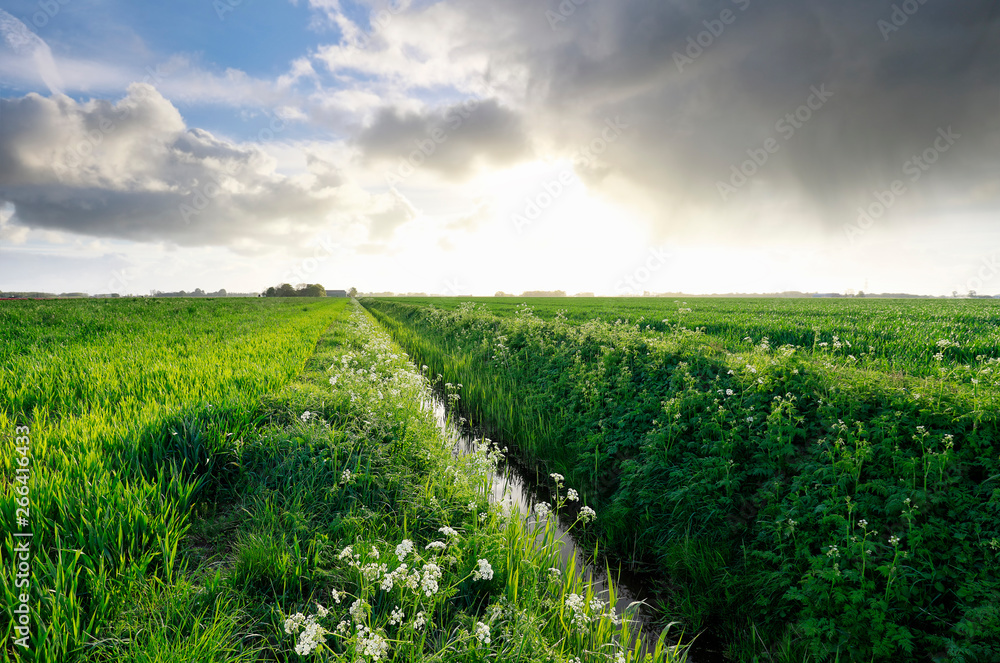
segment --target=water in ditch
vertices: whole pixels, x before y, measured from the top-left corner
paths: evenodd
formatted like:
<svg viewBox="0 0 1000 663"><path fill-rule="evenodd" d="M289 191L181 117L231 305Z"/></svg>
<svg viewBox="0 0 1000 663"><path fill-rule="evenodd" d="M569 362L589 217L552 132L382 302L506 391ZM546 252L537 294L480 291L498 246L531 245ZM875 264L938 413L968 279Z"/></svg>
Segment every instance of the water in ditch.
<svg viewBox="0 0 1000 663"><path fill-rule="evenodd" d="M499 503L508 500L523 516L533 513L535 504L541 502L551 505L551 497L547 487L539 484L534 474L510 458L505 457L491 477L491 501ZM616 608L619 615L627 615L642 626L644 650L653 651L659 632L641 606L650 597L644 590L641 578L625 571L617 572L613 570L612 575L616 593ZM595 595L607 599L610 593L606 569L594 564L593 558L580 547L568 529L572 522L569 515L564 514L562 523L554 513L548 516L556 530L556 539L562 542L560 550L564 563L575 557L576 567L582 570L593 585ZM454 443L454 454L472 454L484 435L466 424L464 419L458 422L449 417L445 399L435 391L433 400L424 404L434 415L440 428ZM695 640L686 656L687 663L714 663L724 661L720 654L702 638ZM494 443L504 446L503 441L493 439ZM668 635L668 643L675 640Z"/></svg>

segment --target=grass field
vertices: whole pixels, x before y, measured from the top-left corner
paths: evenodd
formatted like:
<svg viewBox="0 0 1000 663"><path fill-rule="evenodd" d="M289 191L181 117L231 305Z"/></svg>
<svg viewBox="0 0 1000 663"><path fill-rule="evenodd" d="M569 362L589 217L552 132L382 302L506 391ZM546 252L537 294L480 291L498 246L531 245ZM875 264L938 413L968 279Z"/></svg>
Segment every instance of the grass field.
<svg viewBox="0 0 1000 663"><path fill-rule="evenodd" d="M460 383L465 413L492 427L541 473L562 472L599 514L595 538L614 560L644 568L659 589L665 613L690 629L708 628L725 641L734 660L817 661L1000 661L1000 460L998 450L1000 308L992 301L783 300L463 299L362 300L404 348L450 382Z"/></svg>
<svg viewBox="0 0 1000 663"><path fill-rule="evenodd" d="M7 535L1 552L4 597L11 609L0 625L4 661L103 662L358 660L431 661L633 661L632 626L610 608L614 597L595 596L578 569L562 566L553 528L488 502L488 477L498 452L484 446L469 457L453 457L450 441L423 404L430 396L431 384L362 308L345 300L142 300L9 302L0 307L2 333L0 424L5 431L0 506L9 533L31 533L24 586L20 585L21 539ZM17 606L27 605L27 649L19 646ZM661 640L649 660L663 662L679 659Z"/></svg>

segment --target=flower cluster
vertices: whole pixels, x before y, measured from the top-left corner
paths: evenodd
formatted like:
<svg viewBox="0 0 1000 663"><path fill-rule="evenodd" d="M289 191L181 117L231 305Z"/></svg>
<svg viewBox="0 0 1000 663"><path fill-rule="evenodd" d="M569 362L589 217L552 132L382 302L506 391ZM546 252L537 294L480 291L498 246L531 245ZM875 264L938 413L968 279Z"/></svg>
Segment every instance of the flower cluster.
<svg viewBox="0 0 1000 663"><path fill-rule="evenodd" d="M491 580L494 574L493 570L488 560L484 559L479 559L477 568L473 573L473 580Z"/></svg>
<svg viewBox="0 0 1000 663"><path fill-rule="evenodd" d="M297 613L285 620L284 626L285 632L291 635L299 635L295 650L299 654L304 656L309 654L326 641L325 636L327 632L316 620L313 616L307 618L301 613Z"/></svg>

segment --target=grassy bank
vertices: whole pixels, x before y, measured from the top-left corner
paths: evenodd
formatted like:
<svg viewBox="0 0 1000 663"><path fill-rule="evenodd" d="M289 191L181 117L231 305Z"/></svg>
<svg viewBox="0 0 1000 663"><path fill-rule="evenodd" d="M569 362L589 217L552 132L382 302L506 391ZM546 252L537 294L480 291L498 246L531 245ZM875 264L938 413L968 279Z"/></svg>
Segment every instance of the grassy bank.
<svg viewBox="0 0 1000 663"><path fill-rule="evenodd" d="M500 315L470 304L444 309L398 301L368 300L364 303L417 359L462 387L462 402L476 418L492 424L543 472L562 472L598 510L599 541L617 558L650 568L659 575L669 610L692 628L711 627L729 641L731 654L740 660L979 661L1000 657L1000 566L1000 463L997 456L997 359L991 354L968 357L963 342L943 330L927 367L891 372L849 333L802 345L776 345L768 337L734 341L685 328L683 309L668 326L573 319L576 310L544 320L523 306ZM868 317L864 334L881 333L893 344L890 322Z"/></svg>
<svg viewBox="0 0 1000 663"><path fill-rule="evenodd" d="M5 355L4 425L30 426L32 543L30 652L14 646L14 620L2 622L5 660L69 662L376 660L633 661L631 627L570 568L563 568L554 534L544 518L526 521L487 500L487 478L498 452L484 446L468 458L453 458L449 441L420 402L429 396L429 383L375 323L354 303L256 300L252 302L45 302L5 313L21 322ZM5 522L15 522L17 471L8 453L3 500ZM7 537L2 572L12 573L13 542ZM4 579L8 605L16 603L12 574ZM664 662L678 658L662 648L651 659Z"/></svg>
<svg viewBox="0 0 1000 663"><path fill-rule="evenodd" d="M563 568L552 525L524 520L506 506L488 503L488 476L498 451L483 445L469 457L454 457L451 439L440 431L431 412L420 404L431 396L429 383L359 306L324 338L300 379L269 399L270 424L237 448L227 489L192 530L227 562L229 584L251 612L264 652L281 660L298 660L293 650L323 659L330 653L347 660L442 661L633 661L637 656L625 648L631 627L609 607L609 596L595 596L576 569ZM651 659L663 662L675 658L663 649Z"/></svg>
<svg viewBox="0 0 1000 663"><path fill-rule="evenodd" d="M2 444L0 508L9 535L18 530L32 534L30 540L30 584L19 588L14 564L15 536L5 536L0 571L5 601L13 608L26 593L30 610L30 651L35 660L65 663L86 659L114 617L132 601L132 588L153 578L172 583L178 564L178 546L187 529L189 508L218 470L217 457L234 440L254 429L261 414L260 397L281 387L300 372L320 335L342 309L344 303L237 300L5 301L0 308L0 425ZM27 651L15 648L15 620L0 621L5 660Z"/></svg>

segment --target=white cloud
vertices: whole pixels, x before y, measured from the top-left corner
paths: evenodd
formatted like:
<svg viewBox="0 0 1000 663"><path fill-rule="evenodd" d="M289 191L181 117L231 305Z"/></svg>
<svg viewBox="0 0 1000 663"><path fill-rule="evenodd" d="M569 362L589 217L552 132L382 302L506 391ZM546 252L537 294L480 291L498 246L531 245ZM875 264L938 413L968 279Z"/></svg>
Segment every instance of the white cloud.
<svg viewBox="0 0 1000 663"><path fill-rule="evenodd" d="M141 241L164 241L184 245L224 245L248 251L299 245L319 230L371 223L377 235L396 222L383 200L349 184L338 165L314 155L300 174L278 174L276 160L255 145L227 142L202 129L188 129L178 110L149 84L132 84L126 97L115 103L99 99L81 103L64 96L47 98L33 93L19 99L0 100L4 121L0 127L0 200L15 206L15 219L4 222L7 234L15 220L19 226Z"/></svg>
<svg viewBox="0 0 1000 663"><path fill-rule="evenodd" d="M31 77L31 73L36 74L52 93L60 93L63 86L62 78L55 63L51 50L47 44L34 33L22 22L4 10L0 9L0 31L7 53L1 61L0 70L5 77L9 76L22 80Z"/></svg>

